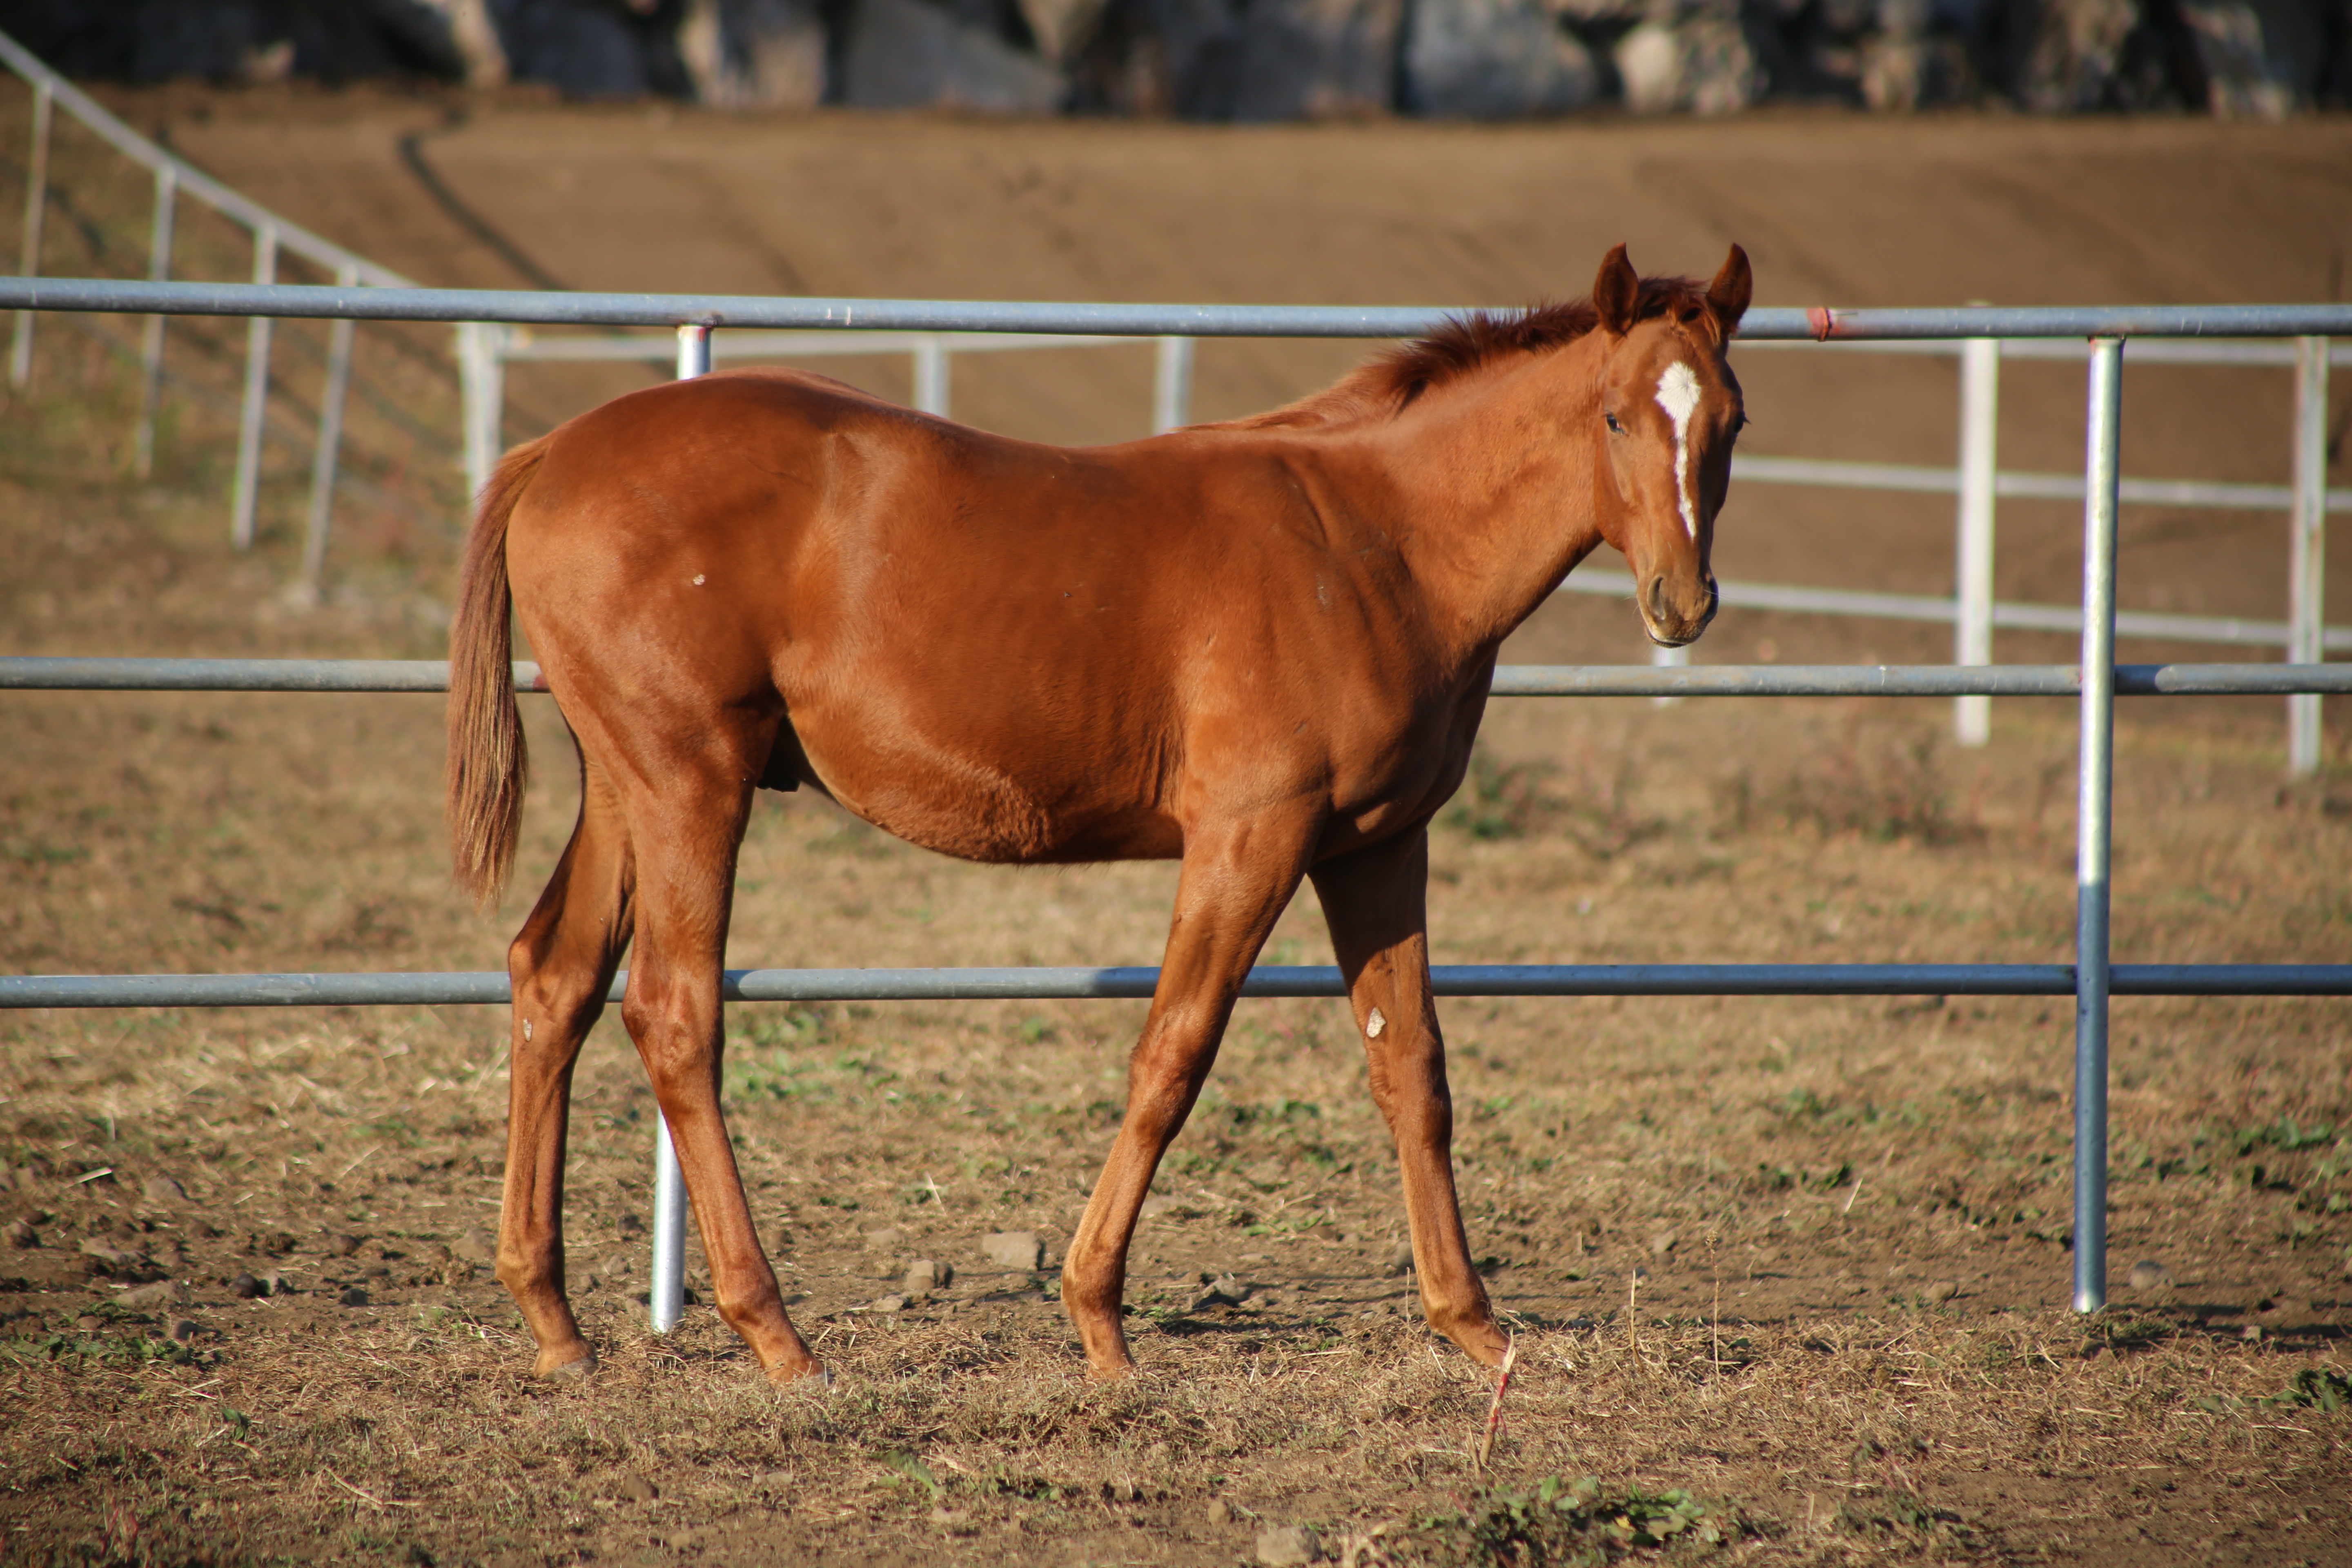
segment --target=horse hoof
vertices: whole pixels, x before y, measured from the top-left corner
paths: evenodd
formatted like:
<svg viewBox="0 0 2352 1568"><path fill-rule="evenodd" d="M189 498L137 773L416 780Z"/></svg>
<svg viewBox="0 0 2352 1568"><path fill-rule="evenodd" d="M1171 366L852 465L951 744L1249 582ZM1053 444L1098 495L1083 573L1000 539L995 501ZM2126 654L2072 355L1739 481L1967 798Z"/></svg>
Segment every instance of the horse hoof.
<svg viewBox="0 0 2352 1568"><path fill-rule="evenodd" d="M546 1363L547 1352L542 1352L541 1363L535 1369L536 1375L545 1381L583 1384L599 1365L593 1349L584 1349L577 1355L551 1365Z"/></svg>
<svg viewBox="0 0 2352 1568"><path fill-rule="evenodd" d="M1089 1362L1087 1375L1090 1382L1106 1384L1123 1382L1137 1372L1136 1364L1130 1357L1113 1362Z"/></svg>
<svg viewBox="0 0 2352 1568"><path fill-rule="evenodd" d="M830 1390L835 1384L835 1376L831 1370L820 1363L812 1361L804 1364L782 1364L768 1369L766 1375L772 1384L781 1389L803 1389L818 1392Z"/></svg>

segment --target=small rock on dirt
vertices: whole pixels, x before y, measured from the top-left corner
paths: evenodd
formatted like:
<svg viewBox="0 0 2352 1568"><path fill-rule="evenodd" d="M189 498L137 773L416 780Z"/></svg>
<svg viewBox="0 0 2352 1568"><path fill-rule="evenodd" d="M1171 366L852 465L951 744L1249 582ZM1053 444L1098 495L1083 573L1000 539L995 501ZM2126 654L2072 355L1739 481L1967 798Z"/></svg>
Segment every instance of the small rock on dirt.
<svg viewBox="0 0 2352 1568"><path fill-rule="evenodd" d="M252 1300L265 1297L268 1294L268 1285L249 1272L240 1272L230 1280L229 1289L232 1294L243 1300Z"/></svg>
<svg viewBox="0 0 2352 1568"><path fill-rule="evenodd" d="M200 1325L190 1320L181 1319L173 1321L169 1329L169 1337L173 1342L184 1344L192 1342L201 1331Z"/></svg>
<svg viewBox="0 0 2352 1568"><path fill-rule="evenodd" d="M982 1238L981 1249L984 1258L1000 1267L1012 1269L1034 1271L1043 1267L1045 1245L1034 1232L1012 1231L988 1234Z"/></svg>
<svg viewBox="0 0 2352 1568"><path fill-rule="evenodd" d="M1232 1274L1226 1273L1213 1277L1203 1276L1204 1289L1192 1304L1192 1311L1221 1306L1236 1306L1247 1300L1250 1294L1249 1288Z"/></svg>
<svg viewBox="0 0 2352 1568"><path fill-rule="evenodd" d="M974 1532L970 1514L965 1511L939 1507L934 1509L929 1517L933 1526L952 1534L967 1534Z"/></svg>
<svg viewBox="0 0 2352 1568"><path fill-rule="evenodd" d="M10 1247L21 1249L37 1248L40 1244L40 1237L35 1226L28 1221L21 1217L11 1219L5 1227L5 1238Z"/></svg>
<svg viewBox="0 0 2352 1568"><path fill-rule="evenodd" d="M1223 1498L1211 1500L1206 1510L1206 1522L1213 1527L1223 1527L1230 1524L1234 1517L1232 1507Z"/></svg>
<svg viewBox="0 0 2352 1568"><path fill-rule="evenodd" d="M2172 1279L2168 1268L2161 1262L2150 1259L2144 1259L2133 1264L2128 1275L2128 1282L2131 1289L2140 1291L2157 1290L2171 1284Z"/></svg>
<svg viewBox="0 0 2352 1568"><path fill-rule="evenodd" d="M1320 1543L1315 1531L1304 1526L1293 1525L1268 1528L1258 1534L1256 1544L1256 1562L1267 1568L1294 1568L1317 1562L1320 1557Z"/></svg>
<svg viewBox="0 0 2352 1568"><path fill-rule="evenodd" d="M463 1232L450 1244L454 1257L467 1262L488 1264L496 1261L496 1241L485 1229L475 1227Z"/></svg>
<svg viewBox="0 0 2352 1568"><path fill-rule="evenodd" d="M1959 1294L1959 1287L1956 1281L1943 1280L1931 1283L1925 1287L1920 1295L1930 1304L1940 1305L1952 1300Z"/></svg>
<svg viewBox="0 0 2352 1568"><path fill-rule="evenodd" d="M946 1288L952 1282L953 1270L951 1266L929 1259L918 1258L906 1270L902 1282L904 1293L910 1297L920 1297Z"/></svg>
<svg viewBox="0 0 2352 1568"><path fill-rule="evenodd" d="M95 1237L81 1244L80 1253L93 1259L109 1269L120 1272L134 1269L145 1260L140 1253L116 1245L112 1240L105 1237Z"/></svg>
<svg viewBox="0 0 2352 1568"><path fill-rule="evenodd" d="M184 1282L173 1279L138 1287L123 1291L118 1299L124 1306L142 1310L168 1306L185 1304L191 1298L189 1289Z"/></svg>
<svg viewBox="0 0 2352 1568"><path fill-rule="evenodd" d="M615 1495L625 1501L650 1502L659 1496L658 1489L647 1478L634 1474L624 1477L615 1487Z"/></svg>
<svg viewBox="0 0 2352 1568"><path fill-rule="evenodd" d="M353 1285L342 1290L338 1299L339 1304L347 1307L360 1307L368 1305L370 1300L369 1293L365 1289Z"/></svg>
<svg viewBox="0 0 2352 1568"><path fill-rule="evenodd" d="M862 1238L869 1250L887 1253L899 1249L909 1238L900 1227L884 1226L865 1231Z"/></svg>
<svg viewBox="0 0 2352 1568"><path fill-rule="evenodd" d="M1412 1271L1414 1266L1414 1257L1412 1243L1407 1239L1395 1244L1391 1249L1386 1261L1386 1271L1392 1276L1400 1276Z"/></svg>
<svg viewBox="0 0 2352 1568"><path fill-rule="evenodd" d="M2243 1326L2240 1337L2246 1342L2260 1342L2264 1336L2264 1331L2261 1325L2249 1323Z"/></svg>
<svg viewBox="0 0 2352 1568"><path fill-rule="evenodd" d="M167 1173L158 1173L148 1175L142 1184L142 1193L148 1203L159 1205L184 1204L188 1198L184 1188L178 1180Z"/></svg>
<svg viewBox="0 0 2352 1568"><path fill-rule="evenodd" d="M1663 1258L1672 1253L1679 1244L1680 1239L1678 1232L1668 1230L1656 1234L1650 1239L1649 1249L1654 1257Z"/></svg>
<svg viewBox="0 0 2352 1568"><path fill-rule="evenodd" d="M1140 1217L1147 1219L1160 1217L1175 1210L1180 1206L1175 1199L1163 1194L1153 1194L1146 1197L1139 1210Z"/></svg>
<svg viewBox="0 0 2352 1568"><path fill-rule="evenodd" d="M903 1310L908 1304L906 1297L893 1294L881 1297L870 1304L869 1310L881 1313L895 1313Z"/></svg>
<svg viewBox="0 0 2352 1568"><path fill-rule="evenodd" d="M354 1254L361 1247L361 1237L345 1233L337 1233L330 1236L325 1242L325 1249L329 1256L336 1258L346 1258Z"/></svg>

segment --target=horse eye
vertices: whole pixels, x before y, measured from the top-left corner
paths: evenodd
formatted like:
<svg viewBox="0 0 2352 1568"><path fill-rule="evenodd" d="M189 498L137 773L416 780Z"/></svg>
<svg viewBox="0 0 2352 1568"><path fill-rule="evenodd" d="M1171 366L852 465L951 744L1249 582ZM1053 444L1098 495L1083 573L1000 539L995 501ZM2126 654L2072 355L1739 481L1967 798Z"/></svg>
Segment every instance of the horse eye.
<svg viewBox="0 0 2352 1568"><path fill-rule="evenodd" d="M1609 429L1612 432L1622 435L1625 431L1615 415L1612 412L1604 412L1604 416Z"/></svg>

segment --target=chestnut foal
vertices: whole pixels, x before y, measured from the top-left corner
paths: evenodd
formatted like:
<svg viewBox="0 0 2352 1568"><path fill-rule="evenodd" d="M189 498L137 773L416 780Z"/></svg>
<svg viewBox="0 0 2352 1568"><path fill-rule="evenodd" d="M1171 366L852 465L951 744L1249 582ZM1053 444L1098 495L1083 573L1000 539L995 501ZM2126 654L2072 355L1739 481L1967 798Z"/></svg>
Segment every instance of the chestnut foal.
<svg viewBox="0 0 2352 1568"><path fill-rule="evenodd" d="M720 1107L721 975L737 853L756 787L810 787L903 839L967 859L1011 864L1179 858L1182 865L1160 983L1133 1058L1126 1117L1063 1265L1063 1295L1095 1375L1116 1378L1132 1366L1120 1320L1125 1260L1141 1202L1209 1072L1241 983L1303 877L1315 883L1397 1153L1427 1320L1485 1364L1507 1348L1466 1247L1450 1163L1451 1110L1424 936L1428 822L1463 779L1501 641L1601 542L1624 554L1649 637L1671 647L1697 638L1717 603L1708 556L1742 405L1725 353L1751 294L1748 258L1735 247L1714 281L1638 278L1620 246L1603 260L1590 300L1458 321L1283 410L1118 447L1068 450L999 437L900 408L819 376L759 370L712 375L625 395L507 455L479 501L454 631L448 788L457 881L488 902L511 872L526 764L509 674L511 605L576 740L583 782L578 825L511 951L511 1105L498 1268L536 1338L541 1374L584 1373L595 1362L567 1301L561 1221L569 1089L576 1055L634 939L624 1017L675 1137L722 1315L778 1381L822 1372L787 1315L740 1182Z"/></svg>

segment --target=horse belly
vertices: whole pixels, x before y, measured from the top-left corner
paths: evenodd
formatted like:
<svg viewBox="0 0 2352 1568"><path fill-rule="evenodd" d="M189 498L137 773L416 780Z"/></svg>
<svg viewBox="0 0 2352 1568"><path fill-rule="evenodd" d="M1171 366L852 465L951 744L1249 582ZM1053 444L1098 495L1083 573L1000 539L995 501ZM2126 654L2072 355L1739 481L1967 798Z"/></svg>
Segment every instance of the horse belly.
<svg viewBox="0 0 2352 1568"><path fill-rule="evenodd" d="M788 705L812 781L851 814L911 844L963 859L994 864L1038 864L1174 857L1181 853L1181 834L1136 766L1138 748L1076 749L1048 735L998 736L987 746L957 743L961 737L938 732L938 728L816 711L792 705Z"/></svg>

